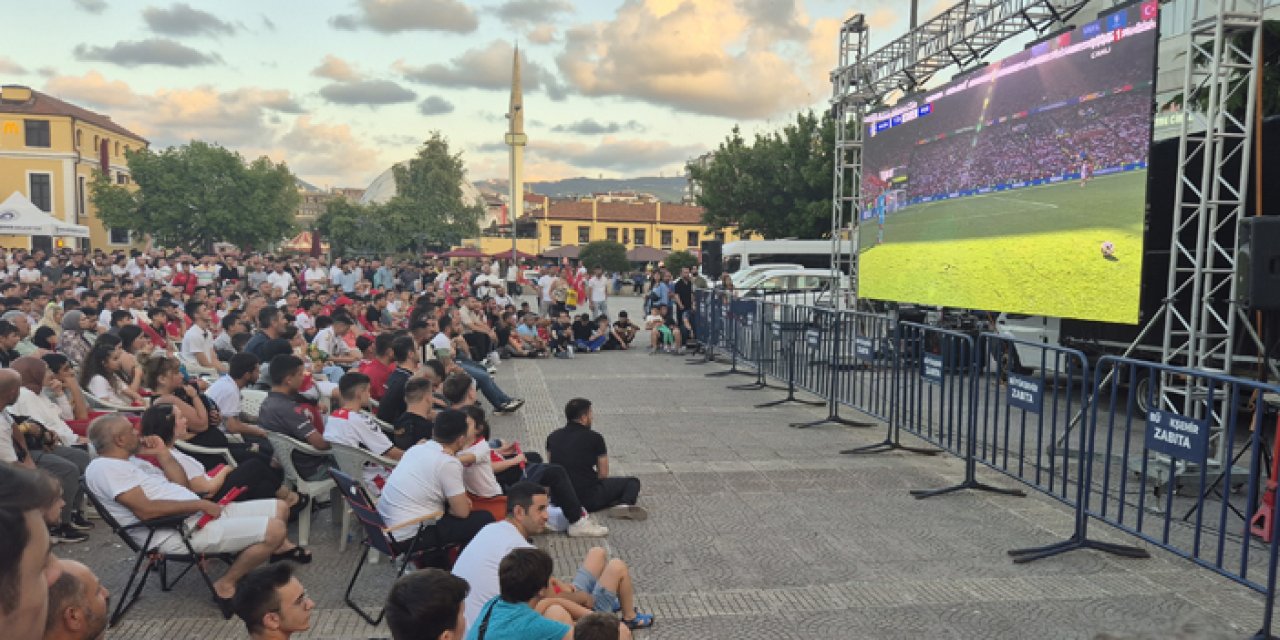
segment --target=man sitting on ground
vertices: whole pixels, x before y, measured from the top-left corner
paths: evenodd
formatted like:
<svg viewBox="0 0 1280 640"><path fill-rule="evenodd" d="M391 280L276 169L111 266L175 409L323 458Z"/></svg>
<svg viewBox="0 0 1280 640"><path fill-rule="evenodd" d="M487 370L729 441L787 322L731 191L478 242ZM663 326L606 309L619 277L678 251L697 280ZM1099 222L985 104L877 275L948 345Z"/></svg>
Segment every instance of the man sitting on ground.
<svg viewBox="0 0 1280 640"><path fill-rule="evenodd" d="M466 640L478 640L480 628L486 630L484 640L572 640L572 619L567 611L557 604L547 607L541 615L533 606L551 590L550 581L553 570L553 560L546 552L533 548L519 548L511 551L501 560L498 570L500 594L488 600L478 613L477 621L471 625Z"/></svg>
<svg viewBox="0 0 1280 640"><path fill-rule="evenodd" d="M647 511L636 504L640 490L640 480L634 477L610 477L607 450L604 438L592 429L593 415L591 402L583 398L574 398L565 405L566 425L551 433L547 440L547 452L550 462L564 467L583 506L591 513L610 508L610 516L617 518L643 520L647 518Z"/></svg>
<svg viewBox="0 0 1280 640"><path fill-rule="evenodd" d="M441 569L428 568L401 576L393 585L386 604L386 621L394 640L463 640L465 633L464 602L469 590L468 583Z"/></svg>
<svg viewBox="0 0 1280 640"><path fill-rule="evenodd" d="M528 539L544 531L548 518L548 499L546 487L524 480L507 489L507 518L486 526L459 556L453 568L454 574L466 580L472 589L466 603L468 626L475 626L487 603L500 592L500 565L511 550L535 548ZM554 600L546 605L557 605L577 619L593 610L611 613L621 611L627 626L638 628L652 626L652 615L638 614L634 607L634 590L627 565L618 558L607 562L604 548L594 547L588 552L571 586L552 578L550 582L555 593L546 597Z"/></svg>
<svg viewBox="0 0 1280 640"><path fill-rule="evenodd" d="M234 502L224 506L201 498L179 483L187 477L159 436L140 438L130 422L119 414L109 414L95 419L89 428L89 437L99 456L90 463L85 475L85 484L118 523L123 526L163 516L192 514L188 521L191 546L197 553L239 553L232 565L213 585L224 613L229 615L230 599L235 594L236 582L250 570L270 559L290 558L307 563L311 557L287 539L288 506L284 501L275 499ZM151 539L152 548L170 554L188 553L177 531L161 531ZM147 540L146 529L135 529L129 533L139 545ZM198 530L194 526L204 513L215 518ZM158 460L159 468L140 459L139 454Z"/></svg>
<svg viewBox="0 0 1280 640"><path fill-rule="evenodd" d="M60 559L62 574L48 589L49 605L44 635L44 640L97 640L103 637L108 621L108 602L109 594L96 575L85 565L74 560Z"/></svg>
<svg viewBox="0 0 1280 640"><path fill-rule="evenodd" d="M465 491L462 464L455 455L470 444L474 436L469 418L463 412L446 410L437 415L433 429L433 440L409 449L388 478L377 506L379 512L388 526L393 528L390 534L398 541L408 541L418 530L408 525L415 521L433 517L438 519L434 525L423 528L419 538L419 548L434 549L453 544L466 546L481 528L493 521L492 515L483 511L474 511Z"/></svg>
<svg viewBox="0 0 1280 640"><path fill-rule="evenodd" d="M254 640L266 640L287 639L310 628L311 612L316 604L308 595L303 585L293 574L293 567L286 562L257 568L242 578L237 584L236 596L233 603L235 613L245 624L250 637Z"/></svg>

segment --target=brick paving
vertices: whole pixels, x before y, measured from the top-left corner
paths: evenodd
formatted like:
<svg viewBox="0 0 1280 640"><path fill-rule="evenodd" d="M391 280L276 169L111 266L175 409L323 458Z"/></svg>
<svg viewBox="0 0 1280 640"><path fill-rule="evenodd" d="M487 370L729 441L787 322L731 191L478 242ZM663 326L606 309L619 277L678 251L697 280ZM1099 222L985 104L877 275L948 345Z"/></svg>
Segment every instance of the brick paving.
<svg viewBox="0 0 1280 640"><path fill-rule="evenodd" d="M497 379L504 388L529 402L517 415L493 417L495 436L518 439L541 451L547 432L561 425L561 406L574 395L593 399L597 425L608 441L615 474L639 475L651 518L644 522L608 520L611 534L602 543L632 564L640 607L657 615L657 626L636 636L645 639L740 638L850 639L935 638L1240 638L1257 631L1263 604L1258 595L1158 549L1149 560L1127 560L1080 551L1027 565L1009 563L1006 550L1058 541L1071 530L1072 514L1065 506L1039 495L1017 498L962 493L921 502L910 498L908 489L945 486L963 476L960 460L895 453L866 457L840 456L838 450L882 440L882 431L826 427L797 431L785 425L826 415L822 409L794 405L762 410L751 406L782 393L725 390L727 379L703 377L718 365L689 366L676 356L650 356L641 349L558 360L503 362ZM342 594L360 546L337 553L337 529L328 510L314 513L311 545L317 560L299 571L317 606L308 638L386 638L386 627L370 627L342 604ZM241 625L220 619L203 586L190 576L169 594L153 585L109 638L158 639L243 637ZM99 525L89 543L57 549L60 554L88 562L111 589L121 589L131 558ZM595 541L548 534L536 541L556 558L558 575L571 576L575 563ZM356 598L374 608L389 588L393 569L384 561L365 571ZM638 317L636 298L610 302ZM1093 531L1104 539L1133 543L1098 526ZM994 475L992 483L1011 487L1011 481Z"/></svg>

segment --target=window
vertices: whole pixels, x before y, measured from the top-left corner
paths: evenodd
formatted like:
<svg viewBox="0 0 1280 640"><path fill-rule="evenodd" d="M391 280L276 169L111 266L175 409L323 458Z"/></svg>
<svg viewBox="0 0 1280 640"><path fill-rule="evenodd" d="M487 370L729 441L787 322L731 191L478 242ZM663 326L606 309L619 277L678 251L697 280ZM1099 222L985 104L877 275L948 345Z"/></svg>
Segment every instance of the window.
<svg viewBox="0 0 1280 640"><path fill-rule="evenodd" d="M129 177L127 173L121 172L117 172L117 184L124 185L129 183Z"/></svg>
<svg viewBox="0 0 1280 640"><path fill-rule="evenodd" d="M28 147L51 147L50 138L49 121L45 120L33 120L29 119L25 121L25 145Z"/></svg>
<svg viewBox="0 0 1280 640"><path fill-rule="evenodd" d="M562 241L561 234L561 226L557 225L552 225L549 230L550 236L550 244L553 246L560 246Z"/></svg>
<svg viewBox="0 0 1280 640"><path fill-rule="evenodd" d="M687 234L687 243L689 248L695 248L699 247L700 235L698 231L688 231Z"/></svg>
<svg viewBox="0 0 1280 640"><path fill-rule="evenodd" d="M631 239L630 236L630 229L622 229L622 244L629 244Z"/></svg>
<svg viewBox="0 0 1280 640"><path fill-rule="evenodd" d="M639 246L644 246L646 243L646 229L638 228L634 230L634 243Z"/></svg>
<svg viewBox="0 0 1280 640"><path fill-rule="evenodd" d="M578 226L578 236L577 241L580 245L589 243L591 240L591 228L588 226Z"/></svg>
<svg viewBox="0 0 1280 640"><path fill-rule="evenodd" d="M78 200L78 214L81 218L87 215L86 202L86 179L84 176L80 176L78 180L77 200Z"/></svg>
<svg viewBox="0 0 1280 640"><path fill-rule="evenodd" d="M715 240L723 244L725 241L725 233L721 231L714 234Z"/></svg>
<svg viewBox="0 0 1280 640"><path fill-rule="evenodd" d="M34 205L45 212L51 212L51 174L45 173L31 173L29 176L29 198Z"/></svg>
<svg viewBox="0 0 1280 640"><path fill-rule="evenodd" d="M109 231L109 238L108 240L110 244L130 244L130 232L126 229L111 228Z"/></svg>
<svg viewBox="0 0 1280 640"><path fill-rule="evenodd" d="M82 136L83 130L77 130L75 136L75 144L78 149L82 144Z"/></svg>
<svg viewBox="0 0 1280 640"><path fill-rule="evenodd" d="M115 142L114 155L119 156L121 152L121 145L119 141Z"/></svg>
<svg viewBox="0 0 1280 640"><path fill-rule="evenodd" d="M606 240L616 242L618 241L618 228L606 228Z"/></svg>
<svg viewBox="0 0 1280 640"><path fill-rule="evenodd" d="M660 232L660 247L664 249L671 249L673 242L673 232L669 230L664 230Z"/></svg>

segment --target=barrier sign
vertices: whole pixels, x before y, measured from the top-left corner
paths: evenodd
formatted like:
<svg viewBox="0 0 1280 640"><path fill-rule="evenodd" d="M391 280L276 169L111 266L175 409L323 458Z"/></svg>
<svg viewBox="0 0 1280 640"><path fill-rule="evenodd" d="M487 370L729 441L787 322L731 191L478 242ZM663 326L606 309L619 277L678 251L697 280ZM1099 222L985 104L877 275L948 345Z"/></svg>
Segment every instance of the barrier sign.
<svg viewBox="0 0 1280 640"><path fill-rule="evenodd" d="M855 359L865 361L873 361L875 358L875 347L872 339L868 338L859 337L854 340Z"/></svg>
<svg viewBox="0 0 1280 640"><path fill-rule="evenodd" d="M925 354L922 359L922 365L921 376L927 382L934 384L942 384L944 361L941 355L931 354Z"/></svg>
<svg viewBox="0 0 1280 640"><path fill-rule="evenodd" d="M811 328L806 331L806 342L810 348L816 350L820 347L822 338L822 331L815 328Z"/></svg>
<svg viewBox="0 0 1280 640"><path fill-rule="evenodd" d="M1007 401L1010 406L1032 413L1040 414L1043 406L1043 380L1010 373L1008 377L1008 394Z"/></svg>
<svg viewBox="0 0 1280 640"><path fill-rule="evenodd" d="M780 338L782 334L782 328L781 323L777 322L771 322L771 331L772 335L776 338Z"/></svg>
<svg viewBox="0 0 1280 640"><path fill-rule="evenodd" d="M1208 450L1208 434L1209 428L1207 422L1168 412L1152 410L1148 414L1146 437L1146 447L1150 450L1165 454L1180 460L1202 464L1206 462Z"/></svg>

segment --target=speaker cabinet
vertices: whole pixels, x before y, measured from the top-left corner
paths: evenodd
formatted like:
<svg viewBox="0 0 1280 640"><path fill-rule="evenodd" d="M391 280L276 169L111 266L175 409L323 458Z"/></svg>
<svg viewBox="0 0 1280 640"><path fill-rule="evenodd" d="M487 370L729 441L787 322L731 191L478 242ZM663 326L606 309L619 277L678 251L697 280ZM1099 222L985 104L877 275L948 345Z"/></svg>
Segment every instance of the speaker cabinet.
<svg viewBox="0 0 1280 640"><path fill-rule="evenodd" d="M702 270L706 277L717 279L721 277L723 271L722 248L722 242L715 240L710 240L701 242Z"/></svg>
<svg viewBox="0 0 1280 640"><path fill-rule="evenodd" d="M1261 311L1280 311L1280 216L1243 217L1239 223L1239 231L1235 273L1237 294L1244 308Z"/></svg>

